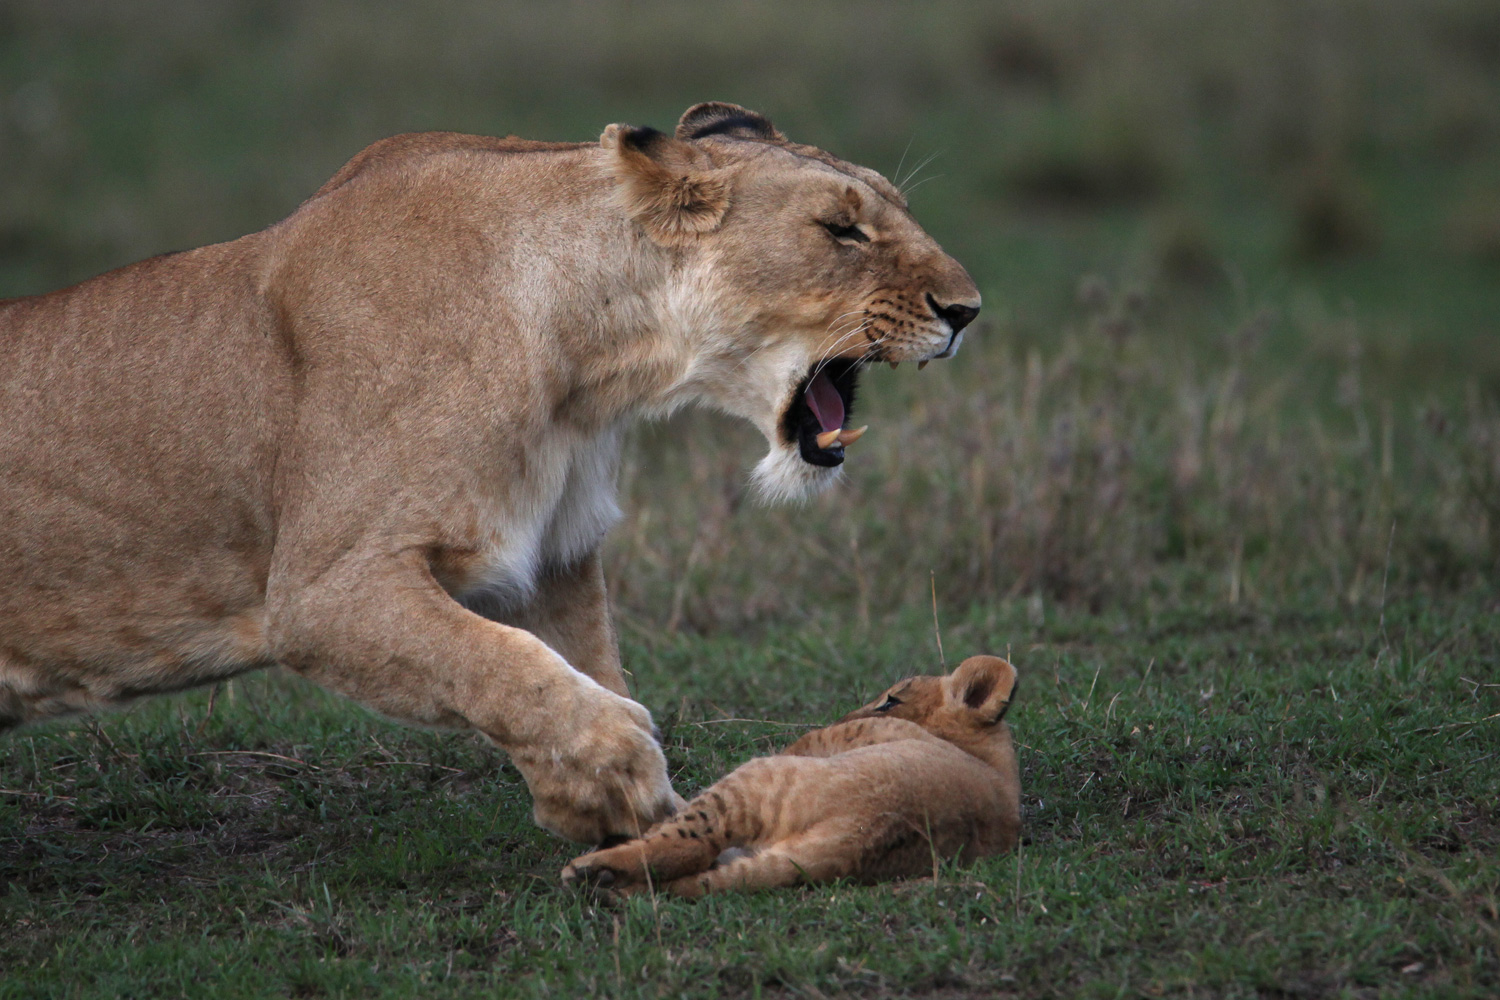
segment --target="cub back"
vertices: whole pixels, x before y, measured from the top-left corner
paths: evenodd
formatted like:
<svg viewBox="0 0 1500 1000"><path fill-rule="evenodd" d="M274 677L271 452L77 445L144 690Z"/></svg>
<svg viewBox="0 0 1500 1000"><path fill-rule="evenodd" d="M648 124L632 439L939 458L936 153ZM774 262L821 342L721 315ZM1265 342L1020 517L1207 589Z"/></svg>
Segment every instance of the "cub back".
<svg viewBox="0 0 1500 1000"><path fill-rule="evenodd" d="M1006 659L983 655L966 658L953 673L942 676L915 676L900 681L871 702L825 728L806 734L782 752L792 756L831 756L853 748L900 739L937 739L951 744L1001 771L1014 769L1014 755L1007 726L1001 724L1013 698L1018 681L1016 670Z"/></svg>

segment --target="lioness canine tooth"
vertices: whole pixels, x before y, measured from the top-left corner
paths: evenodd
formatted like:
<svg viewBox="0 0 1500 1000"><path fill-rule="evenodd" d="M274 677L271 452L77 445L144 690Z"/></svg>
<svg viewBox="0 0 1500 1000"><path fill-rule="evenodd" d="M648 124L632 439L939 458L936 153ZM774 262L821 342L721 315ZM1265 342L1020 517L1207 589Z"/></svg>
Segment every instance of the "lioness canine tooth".
<svg viewBox="0 0 1500 1000"><path fill-rule="evenodd" d="M826 449L841 438L842 431L838 429L821 432L816 438L816 442L819 449Z"/></svg>
<svg viewBox="0 0 1500 1000"><path fill-rule="evenodd" d="M919 371L923 369L930 363L929 360L923 360L919 361L917 366Z"/></svg>
<svg viewBox="0 0 1500 1000"><path fill-rule="evenodd" d="M853 443L863 436L868 428L868 424L855 429L842 430L838 435L839 441L842 445L847 446Z"/></svg>

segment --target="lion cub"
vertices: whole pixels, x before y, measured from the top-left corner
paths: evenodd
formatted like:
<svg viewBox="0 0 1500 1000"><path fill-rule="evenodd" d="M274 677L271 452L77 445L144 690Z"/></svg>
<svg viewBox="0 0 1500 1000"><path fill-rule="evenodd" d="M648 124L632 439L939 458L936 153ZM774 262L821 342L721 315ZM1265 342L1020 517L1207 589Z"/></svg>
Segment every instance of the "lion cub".
<svg viewBox="0 0 1500 1000"><path fill-rule="evenodd" d="M875 701L830 726L808 733L776 756L752 759L691 801L676 817L656 824L640 838L575 858L562 872L564 883L591 883L629 893L653 886L681 896L822 882L850 876L865 881L931 873L937 858L972 859L1013 849L1019 834L1019 772L1008 726L1002 721L1018 681L1013 665L995 656L974 656L946 676L918 676L901 681Z"/></svg>

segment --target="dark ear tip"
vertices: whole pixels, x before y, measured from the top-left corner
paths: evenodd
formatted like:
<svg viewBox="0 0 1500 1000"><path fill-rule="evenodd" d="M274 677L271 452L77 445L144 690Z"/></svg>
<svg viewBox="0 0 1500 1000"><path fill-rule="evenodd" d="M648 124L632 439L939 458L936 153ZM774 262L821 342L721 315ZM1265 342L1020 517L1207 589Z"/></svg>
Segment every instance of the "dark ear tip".
<svg viewBox="0 0 1500 1000"><path fill-rule="evenodd" d="M666 137L664 133L650 126L626 126L620 130L619 139L621 146L643 152L647 152L660 141Z"/></svg>
<svg viewBox="0 0 1500 1000"><path fill-rule="evenodd" d="M685 140L699 139L714 135L722 135L738 138L777 142L784 141L784 137L765 116L741 106L725 102L711 101L692 106L683 115L676 128L677 138Z"/></svg>
<svg viewBox="0 0 1500 1000"><path fill-rule="evenodd" d="M728 115L747 114L754 114L744 107L729 102L719 101L704 101L689 107L680 118L679 124L688 124L721 118Z"/></svg>

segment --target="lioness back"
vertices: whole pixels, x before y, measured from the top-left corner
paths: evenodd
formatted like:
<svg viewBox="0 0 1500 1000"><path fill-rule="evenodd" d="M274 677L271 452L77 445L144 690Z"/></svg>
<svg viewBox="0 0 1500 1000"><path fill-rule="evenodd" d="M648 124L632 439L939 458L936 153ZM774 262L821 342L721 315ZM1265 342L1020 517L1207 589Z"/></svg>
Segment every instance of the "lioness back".
<svg viewBox="0 0 1500 1000"><path fill-rule="evenodd" d="M808 733L777 756L753 759L695 798L679 816L655 826L640 838L577 858L562 872L565 882L593 881L629 892L654 883L682 896L727 889L750 889L851 877L866 881L931 872L938 859L968 860L1013 849L1019 833L1019 774L1009 730L1002 719L1013 695L1016 674L1008 662L994 657L972 657L947 677L912 677L834 725Z"/></svg>

